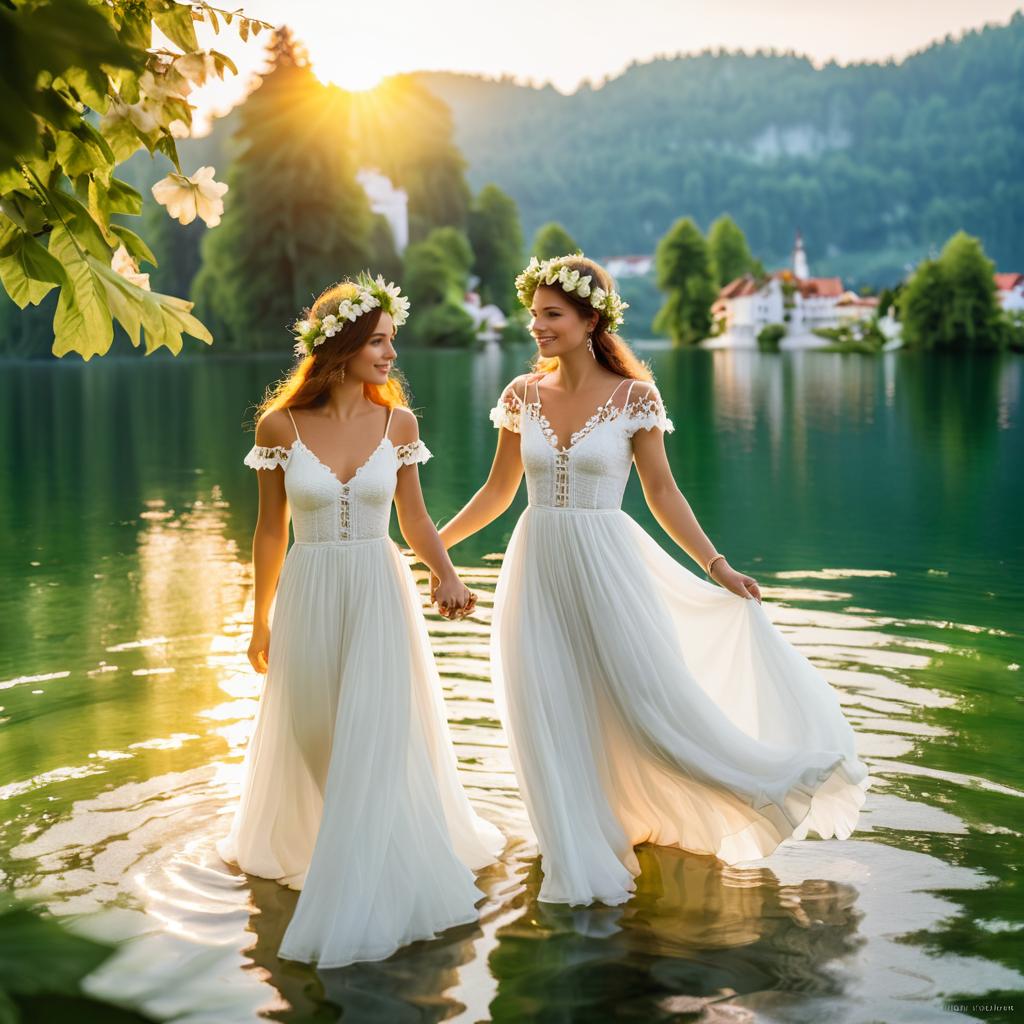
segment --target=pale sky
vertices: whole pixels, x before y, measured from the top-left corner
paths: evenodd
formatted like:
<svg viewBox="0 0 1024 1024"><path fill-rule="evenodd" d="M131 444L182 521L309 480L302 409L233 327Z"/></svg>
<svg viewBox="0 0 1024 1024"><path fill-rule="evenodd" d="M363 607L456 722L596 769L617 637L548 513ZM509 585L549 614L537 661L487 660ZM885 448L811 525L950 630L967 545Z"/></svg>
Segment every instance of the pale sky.
<svg viewBox="0 0 1024 1024"><path fill-rule="evenodd" d="M496 76L506 74L538 84L549 82L563 92L573 92L586 78L595 83L619 73L633 60L646 61L660 55L697 52L705 48L794 50L818 64L899 59L949 34L956 36L989 23L1005 24L1021 5L1020 0L842 0L717 0L588 0L580 4L534 0L491 2L482 0L342 0L239 0L246 15L289 26L309 50L317 76L347 88L367 88L389 74L419 70L454 70ZM244 94L253 73L263 65L265 33L243 45L235 27L222 27L219 37L200 25L200 44L224 51L237 62L241 74L192 94L200 113L226 110Z"/></svg>

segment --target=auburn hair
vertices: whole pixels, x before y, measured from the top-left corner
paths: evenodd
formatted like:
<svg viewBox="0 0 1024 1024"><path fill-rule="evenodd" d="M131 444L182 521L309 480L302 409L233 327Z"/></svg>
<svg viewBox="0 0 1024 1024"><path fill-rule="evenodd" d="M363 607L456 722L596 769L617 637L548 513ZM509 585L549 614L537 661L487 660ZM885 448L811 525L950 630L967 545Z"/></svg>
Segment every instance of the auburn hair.
<svg viewBox="0 0 1024 1024"><path fill-rule="evenodd" d="M332 385L342 379L347 363L369 340L376 330L382 310L374 309L357 317L354 321L345 320L340 330L315 347L312 353L303 357L286 377L269 387L257 411L257 421L272 411L288 408L312 408L325 404L329 397ZM408 406L409 399L405 382L400 373L395 370L383 385L364 383L364 395L369 401L385 407ZM337 315L339 306L352 282L341 281L325 290L302 315L302 319L321 319L331 314Z"/></svg>
<svg viewBox="0 0 1024 1024"><path fill-rule="evenodd" d="M557 283L549 286L559 291L563 298L576 308L582 319L589 319L595 312L599 312L599 319L591 335L594 356L598 363L615 374L640 381L653 381L653 375L648 367L620 336L610 330L606 313L597 310L591 305L589 297L581 297L574 292L567 292ZM608 292L615 290L615 284L610 274L594 260L581 255L567 258L560 262L571 270L578 271L581 276L590 275L592 288L599 287ZM544 375L558 368L558 356L544 357L538 353L533 364L533 371Z"/></svg>

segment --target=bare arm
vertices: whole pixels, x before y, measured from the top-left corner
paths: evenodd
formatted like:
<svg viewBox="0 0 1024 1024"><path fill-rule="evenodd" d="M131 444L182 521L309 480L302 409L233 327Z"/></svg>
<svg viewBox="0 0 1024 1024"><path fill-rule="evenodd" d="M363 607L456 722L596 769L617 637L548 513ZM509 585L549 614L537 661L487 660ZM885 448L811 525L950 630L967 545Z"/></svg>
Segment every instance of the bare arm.
<svg viewBox="0 0 1024 1024"><path fill-rule="evenodd" d="M265 672L269 655L269 613L288 546L290 513L284 483L284 472L282 468L257 470L259 493L259 511L253 540L254 602L253 635L249 650L249 660L258 672ZM256 432L256 443L265 447L288 446L291 442L284 427L273 413L261 420Z"/></svg>
<svg viewBox="0 0 1024 1024"><path fill-rule="evenodd" d="M658 522L675 543L700 565L702 572L717 550L700 525L687 500L681 492L673 476L665 448L663 431L656 429L640 429L632 436L634 457L647 504ZM752 596L760 602L760 592L756 581L732 568L724 558L719 558L712 569L712 578L721 585L732 592L744 597Z"/></svg>
<svg viewBox="0 0 1024 1024"><path fill-rule="evenodd" d="M520 435L501 427L493 461L487 480L467 503L440 531L440 538L445 547L449 549L485 527L508 509L514 499L523 476L523 468L520 450Z"/></svg>
<svg viewBox="0 0 1024 1024"><path fill-rule="evenodd" d="M416 463L399 467L395 495L399 527L403 537L418 559L426 565L441 583L435 595L433 587L431 596L437 599L443 610L455 607L471 609L476 600L462 583L427 511L423 497ZM393 429L396 446L418 441L418 425L413 414L403 409Z"/></svg>
<svg viewBox="0 0 1024 1024"><path fill-rule="evenodd" d="M526 390L527 374L517 378L506 387L492 416L498 415L496 422L501 422L495 453L487 480L470 500L440 531L441 539L449 549L494 521L509 508L518 490L524 471L521 456L519 426Z"/></svg>

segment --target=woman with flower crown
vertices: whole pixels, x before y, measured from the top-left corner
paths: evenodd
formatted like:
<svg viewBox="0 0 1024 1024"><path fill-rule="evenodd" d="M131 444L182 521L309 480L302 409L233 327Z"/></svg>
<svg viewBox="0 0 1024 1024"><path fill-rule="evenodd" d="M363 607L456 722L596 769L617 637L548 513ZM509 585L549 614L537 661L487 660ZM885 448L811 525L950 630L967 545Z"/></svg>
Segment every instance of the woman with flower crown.
<svg viewBox="0 0 1024 1024"><path fill-rule="evenodd" d="M474 871L492 862L504 844L500 831L474 813L457 779L456 761L419 597L410 569L387 533L393 501L404 538L440 582L434 594L443 615L457 618L471 612L476 598L459 580L424 506L416 466L430 458L393 368L395 331L406 319L409 304L394 285L364 275L325 290L297 326L299 364L264 401L247 465L259 471L259 514L254 538L255 612L249 659L257 671L267 675L245 760L242 793L229 835L217 844L221 857L248 872L302 890L279 951L281 957L330 967L387 957L399 947L478 918ZM289 516L295 541L288 547Z"/></svg>
<svg viewBox="0 0 1024 1024"><path fill-rule="evenodd" d="M487 482L439 534L449 549L509 508L525 471L529 501L509 541L497 584L492 625L492 676L521 790L538 841L543 872L540 900L570 904L621 903L634 891L639 865L633 847L643 842L675 846L732 863L766 856L787 838L849 836L856 824L869 779L855 752L855 737L829 684L775 627L764 610L757 581L733 568L707 537L674 480L664 446L664 433L674 430L650 373L615 332L626 308L604 269L581 255L532 262L515 282L540 352L533 371L507 385L491 415L500 435ZM669 536L698 563L712 582L704 581L673 559L619 506L634 461L650 508Z"/></svg>

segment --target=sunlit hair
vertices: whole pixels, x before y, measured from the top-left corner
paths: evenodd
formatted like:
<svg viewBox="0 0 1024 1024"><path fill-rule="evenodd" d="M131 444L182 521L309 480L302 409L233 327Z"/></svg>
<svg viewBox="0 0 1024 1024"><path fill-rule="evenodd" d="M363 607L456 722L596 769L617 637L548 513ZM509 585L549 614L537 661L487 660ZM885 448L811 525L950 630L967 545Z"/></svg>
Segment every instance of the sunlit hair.
<svg viewBox="0 0 1024 1024"><path fill-rule="evenodd" d="M643 381L653 381L653 376L647 364L640 360L625 341L618 335L609 330L606 316L602 313L591 336L595 358L600 365L620 376ZM595 261L583 256L573 256L562 261L570 270L579 271L581 275L591 275L593 286L598 286L607 291L615 291L615 284L609 273ZM588 319L595 311L589 299L565 291L556 283L550 287L575 308L583 319ZM534 372L548 374L559 367L558 356L545 357L538 353L533 364Z"/></svg>
<svg viewBox="0 0 1024 1024"><path fill-rule="evenodd" d="M271 411L288 408L313 408L324 404L328 401L332 385L340 380L347 363L368 341L375 332L381 316L381 310L372 310L359 316L353 321L347 320L336 334L317 346L311 354L303 357L286 377L270 386L257 411L257 421ZM409 400L405 383L400 373L395 369L383 385L364 383L364 395L370 401L385 407L408 406ZM321 319L330 314L337 314L340 301L344 298L346 282L342 281L326 289L302 315Z"/></svg>

